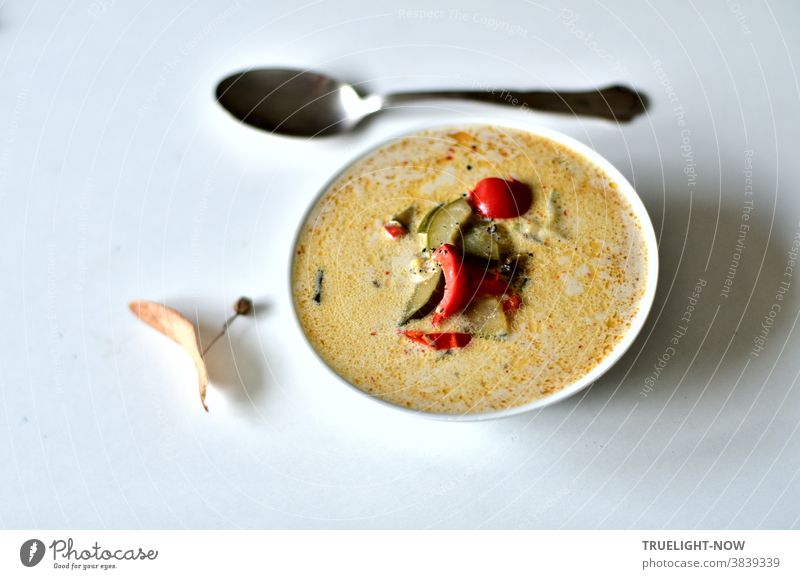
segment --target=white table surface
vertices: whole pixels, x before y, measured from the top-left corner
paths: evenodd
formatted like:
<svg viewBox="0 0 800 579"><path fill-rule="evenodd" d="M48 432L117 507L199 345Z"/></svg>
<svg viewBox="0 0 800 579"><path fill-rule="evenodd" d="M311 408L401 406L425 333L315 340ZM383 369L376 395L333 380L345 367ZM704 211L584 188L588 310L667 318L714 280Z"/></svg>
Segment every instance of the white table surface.
<svg viewBox="0 0 800 579"><path fill-rule="evenodd" d="M3 301L0 364L0 526L55 528L462 528L799 527L800 398L797 320L800 279L795 279L782 301L775 298L800 221L800 87L792 59L798 60L800 6L792 2L570 2L419 2L144 2L97 0L86 2L5 2L0 9L0 268ZM417 419L363 399L333 379L306 346L292 318L287 278L291 239L300 218L320 186L349 159L391 135L438 122L464 120L477 113L503 118L524 118L565 132L596 148L636 184L659 235L662 273L652 317L630 353L590 390L551 408L502 421L452 424ZM583 87L621 81L644 89L653 100L649 116L626 126L455 103L426 103L381 115L356 135L312 143L273 137L236 124L213 101L214 82L236 69L271 64L323 69L378 90L439 87ZM255 318L236 321L230 336L212 351L208 416L199 407L191 364L180 351L130 315L126 304L137 297L161 300L201 318L207 340L242 293L268 304ZM668 349L699 277L707 284L672 357ZM734 257L744 213L750 227ZM721 296L728 271L733 271L729 297ZM762 352L752 350L762 332L767 338ZM653 368L663 356L671 357L659 374Z"/></svg>

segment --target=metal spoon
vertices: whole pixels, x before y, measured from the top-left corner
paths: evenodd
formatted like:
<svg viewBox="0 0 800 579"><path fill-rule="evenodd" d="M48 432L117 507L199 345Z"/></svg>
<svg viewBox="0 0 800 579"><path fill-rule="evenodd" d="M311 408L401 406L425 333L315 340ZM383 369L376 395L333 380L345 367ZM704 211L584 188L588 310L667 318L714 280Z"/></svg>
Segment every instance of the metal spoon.
<svg viewBox="0 0 800 579"><path fill-rule="evenodd" d="M362 95L353 86L324 75L308 71L279 69L253 69L234 74L221 81L216 88L216 96L221 105L238 120L266 131L288 135L308 137L338 134L350 131L364 118L378 111L411 101L423 99L461 99L507 105L544 111L597 117L625 123L645 111L646 103L644 96L625 86L614 86L582 92L552 91L521 92L510 90L438 91L409 92L380 95Z"/></svg>

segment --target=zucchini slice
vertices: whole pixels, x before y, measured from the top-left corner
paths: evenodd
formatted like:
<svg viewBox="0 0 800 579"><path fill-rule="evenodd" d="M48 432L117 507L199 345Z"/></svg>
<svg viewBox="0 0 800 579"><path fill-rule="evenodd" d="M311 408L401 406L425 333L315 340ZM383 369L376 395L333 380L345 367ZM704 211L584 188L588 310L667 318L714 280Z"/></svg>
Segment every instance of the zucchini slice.
<svg viewBox="0 0 800 579"><path fill-rule="evenodd" d="M423 317L432 311L440 300L443 292L444 279L441 269L437 267L432 274L415 285L412 295L404 310L399 323L401 326L413 319L417 319Z"/></svg>
<svg viewBox="0 0 800 579"><path fill-rule="evenodd" d="M433 216L444 204L440 203L430 210L423 218L418 226L417 233L422 234L427 232L430 221Z"/></svg>
<svg viewBox="0 0 800 579"><path fill-rule="evenodd" d="M469 330L475 335L481 337L499 339L507 336L508 332L508 324L506 316L503 310L502 302L499 298L486 296L475 300L470 306L466 312L466 316L469 322Z"/></svg>
<svg viewBox="0 0 800 579"><path fill-rule="evenodd" d="M465 198L459 198L454 201L435 209L424 218L418 230L423 249L433 250L444 243L453 243L459 235L462 228L472 215L472 209Z"/></svg>
<svg viewBox="0 0 800 579"><path fill-rule="evenodd" d="M415 205L409 206L401 212L397 214L392 217L391 221L395 221L399 223L407 230L411 229L410 225L415 213Z"/></svg>
<svg viewBox="0 0 800 579"><path fill-rule="evenodd" d="M462 241L463 249L464 253L473 255L488 260L498 261L502 255L506 253L510 246L510 242L508 234L502 226L498 224L494 224L478 223L466 231L463 236Z"/></svg>

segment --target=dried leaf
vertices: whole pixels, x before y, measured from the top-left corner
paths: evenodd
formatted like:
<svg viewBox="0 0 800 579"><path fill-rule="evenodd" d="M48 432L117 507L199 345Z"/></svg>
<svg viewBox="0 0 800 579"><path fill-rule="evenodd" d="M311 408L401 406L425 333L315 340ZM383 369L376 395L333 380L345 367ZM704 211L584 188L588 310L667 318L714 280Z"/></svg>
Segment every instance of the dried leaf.
<svg viewBox="0 0 800 579"><path fill-rule="evenodd" d="M197 335L193 324L179 312L173 309L157 303L143 300L129 303L130 310L141 320L161 333L167 336L180 345L190 355L194 362L197 370L200 399L207 413L208 409L205 401L208 379L207 370L199 349Z"/></svg>

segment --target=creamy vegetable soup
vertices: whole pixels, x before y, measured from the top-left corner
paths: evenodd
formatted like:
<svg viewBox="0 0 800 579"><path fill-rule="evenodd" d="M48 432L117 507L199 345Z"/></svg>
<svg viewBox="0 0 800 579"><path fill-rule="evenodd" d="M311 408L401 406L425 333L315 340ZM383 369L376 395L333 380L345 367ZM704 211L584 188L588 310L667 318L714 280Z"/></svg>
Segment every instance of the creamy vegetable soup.
<svg viewBox="0 0 800 579"><path fill-rule="evenodd" d="M397 405L434 413L477 413L516 407L549 395L577 381L605 358L628 330L644 296L648 255L641 225L614 182L587 158L552 140L519 130L481 125L431 130L390 142L357 162L325 191L309 213L297 240L292 273L293 293L298 318L313 348L336 373L363 391Z"/></svg>

